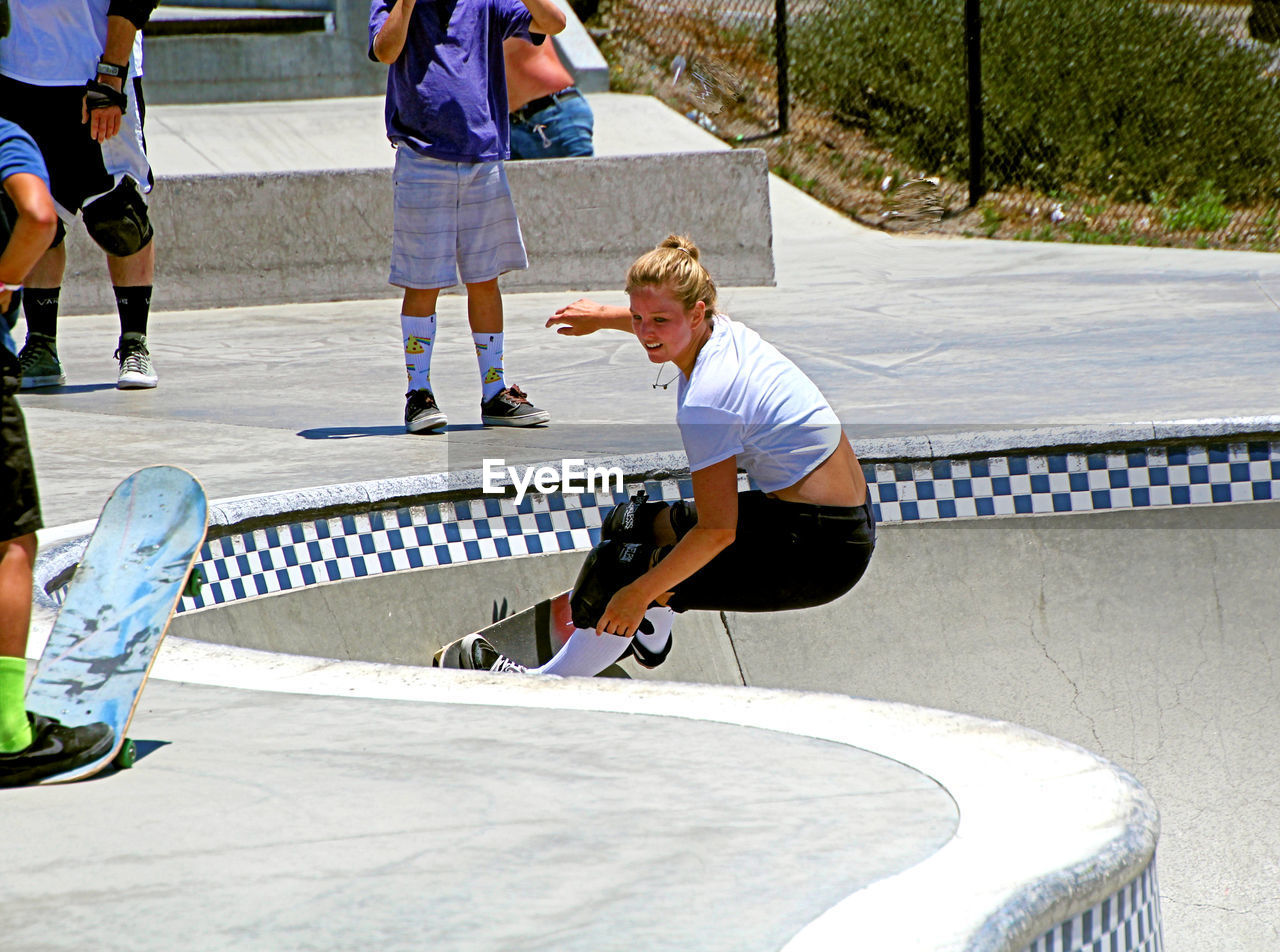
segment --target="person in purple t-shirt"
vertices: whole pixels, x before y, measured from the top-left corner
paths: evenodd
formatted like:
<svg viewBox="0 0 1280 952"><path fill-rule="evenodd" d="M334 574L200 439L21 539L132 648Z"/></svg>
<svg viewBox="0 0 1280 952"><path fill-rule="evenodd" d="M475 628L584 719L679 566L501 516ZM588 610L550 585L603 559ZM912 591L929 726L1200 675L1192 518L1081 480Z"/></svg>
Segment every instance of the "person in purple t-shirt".
<svg viewBox="0 0 1280 952"><path fill-rule="evenodd" d="M460 274L467 291L468 316L482 377L481 421L488 425L527 426L549 422L550 414L533 406L519 387L506 385L502 366L503 314L498 277L507 271L527 269L528 262L503 163L509 156L506 87L502 43L513 36L539 43L564 29L566 18L553 0L371 0L369 58L389 65L385 112L387 135L395 147L393 244L389 283L405 289L400 320L409 381L404 424L411 434L437 430L447 423L430 387L430 362L436 331L436 304L440 289L456 284Z"/></svg>

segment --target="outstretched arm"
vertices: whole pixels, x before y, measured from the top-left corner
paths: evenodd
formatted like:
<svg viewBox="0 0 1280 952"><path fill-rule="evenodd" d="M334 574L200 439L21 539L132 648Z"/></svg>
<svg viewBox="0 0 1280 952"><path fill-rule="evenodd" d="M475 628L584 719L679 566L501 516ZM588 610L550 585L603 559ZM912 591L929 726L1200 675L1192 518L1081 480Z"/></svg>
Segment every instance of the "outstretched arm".
<svg viewBox="0 0 1280 952"><path fill-rule="evenodd" d="M559 334L570 336L583 336L602 329L612 329L634 333L632 318L628 307L606 305L584 298L558 309L546 322L545 327L556 327Z"/></svg>
<svg viewBox="0 0 1280 952"><path fill-rule="evenodd" d="M541 33L549 36L558 34L564 30L567 21L565 15L552 0L520 0L532 15L531 32Z"/></svg>

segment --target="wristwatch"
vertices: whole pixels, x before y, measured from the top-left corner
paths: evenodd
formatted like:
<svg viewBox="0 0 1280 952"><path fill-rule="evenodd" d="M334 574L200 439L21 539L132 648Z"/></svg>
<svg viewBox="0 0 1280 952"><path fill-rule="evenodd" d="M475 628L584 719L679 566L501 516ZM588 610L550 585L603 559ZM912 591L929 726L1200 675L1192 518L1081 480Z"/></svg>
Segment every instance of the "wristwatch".
<svg viewBox="0 0 1280 952"><path fill-rule="evenodd" d="M100 58L97 64L97 74L109 76L123 79L127 76L128 64L122 65L114 64Z"/></svg>

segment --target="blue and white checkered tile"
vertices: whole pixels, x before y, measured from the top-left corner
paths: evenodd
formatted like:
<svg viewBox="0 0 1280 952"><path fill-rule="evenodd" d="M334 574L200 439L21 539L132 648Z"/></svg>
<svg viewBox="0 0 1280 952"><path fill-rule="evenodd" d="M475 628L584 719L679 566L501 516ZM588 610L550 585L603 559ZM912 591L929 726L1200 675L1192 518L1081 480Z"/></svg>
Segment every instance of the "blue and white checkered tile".
<svg viewBox="0 0 1280 952"><path fill-rule="evenodd" d="M182 598L178 611L189 611L307 586L404 570L535 554L588 550L598 542L602 515L643 487L651 500L673 501L692 497L692 481L671 479L627 486L623 492L526 495L518 507L512 499L495 498L440 503L288 524L215 539L206 544L198 560L205 580L201 594Z"/></svg>
<svg viewBox="0 0 1280 952"><path fill-rule="evenodd" d="M528 494L517 507L513 499L492 497L469 501L448 502L284 525L216 539L206 545L199 560L207 582L200 596L182 598L179 611L189 611L305 586L404 570L535 554L586 550L598 542L602 515L642 487L653 501L692 498L692 483L686 477L628 485L624 490L577 494ZM879 523L1027 514L1080 512L1280 499L1280 442L1251 442L1096 453L1048 453L920 463L876 463L865 466L871 502ZM752 488L744 476L738 488Z"/></svg>
<svg viewBox="0 0 1280 952"><path fill-rule="evenodd" d="M1007 515L1080 512L1280 499L1280 442L1249 442L1203 446L1094 453L1051 453L969 460L874 464L866 468L873 507L879 522L891 522Z"/></svg>
<svg viewBox="0 0 1280 952"><path fill-rule="evenodd" d="M1026 947L1025 952L1162 952L1163 946L1158 885L1154 860L1134 882L1098 905L1053 928Z"/></svg>

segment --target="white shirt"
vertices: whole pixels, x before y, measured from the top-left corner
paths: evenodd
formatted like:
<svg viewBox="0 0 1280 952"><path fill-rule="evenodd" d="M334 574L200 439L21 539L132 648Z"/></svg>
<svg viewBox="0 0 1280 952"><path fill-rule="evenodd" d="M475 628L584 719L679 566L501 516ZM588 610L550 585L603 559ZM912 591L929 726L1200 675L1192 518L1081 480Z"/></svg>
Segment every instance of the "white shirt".
<svg viewBox="0 0 1280 952"><path fill-rule="evenodd" d="M109 0L21 0L10 3L11 27L9 35L0 42L0 74L27 84L43 86L82 86L96 75L97 64L105 46ZM141 31L135 37L129 73L130 78L142 75L142 54Z"/></svg>
<svg viewBox="0 0 1280 952"><path fill-rule="evenodd" d="M700 351L690 378L680 377L677 396L677 419L691 472L735 456L760 489L768 493L792 486L826 459L837 449L841 435L839 419L819 390L804 373L753 330L716 313L711 336Z"/></svg>

